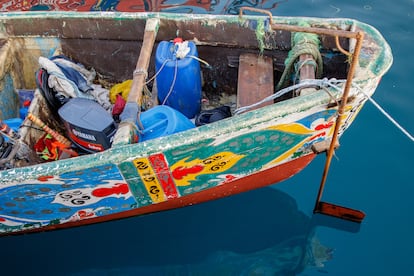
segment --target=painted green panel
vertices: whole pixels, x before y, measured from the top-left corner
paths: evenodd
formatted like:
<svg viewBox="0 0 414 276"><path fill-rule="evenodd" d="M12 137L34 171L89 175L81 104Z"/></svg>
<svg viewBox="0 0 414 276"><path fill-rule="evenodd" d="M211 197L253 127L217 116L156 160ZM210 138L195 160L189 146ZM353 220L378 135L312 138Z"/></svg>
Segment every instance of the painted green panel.
<svg viewBox="0 0 414 276"><path fill-rule="evenodd" d="M180 148L174 150L175 155L171 152L165 153L171 165L176 162L185 161L185 163L193 167L187 167L189 174L196 174L195 178L190 180L191 184L182 187L178 182L180 194L184 195L216 186L233 175L237 177L249 174L260 170L268 163L302 141L309 136L289 133L276 130L264 130L250 133L235 137L216 145L213 142L208 144L195 144L199 148L191 156L184 150L182 154L177 154L180 150ZM200 168L201 166L211 166L208 170ZM173 175L177 168L172 166ZM186 177L184 171L181 177ZM197 166L200 167L197 175Z"/></svg>
<svg viewBox="0 0 414 276"><path fill-rule="evenodd" d="M132 162L124 162L119 165L119 168L129 186L131 191L135 198L138 203L138 207L147 205L152 204L152 201L138 173L136 168L133 164Z"/></svg>

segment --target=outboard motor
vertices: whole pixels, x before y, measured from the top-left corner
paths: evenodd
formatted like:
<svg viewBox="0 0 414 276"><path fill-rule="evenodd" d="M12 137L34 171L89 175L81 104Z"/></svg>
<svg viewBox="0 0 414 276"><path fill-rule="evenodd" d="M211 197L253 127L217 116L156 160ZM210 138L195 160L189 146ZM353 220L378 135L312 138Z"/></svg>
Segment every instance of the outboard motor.
<svg viewBox="0 0 414 276"><path fill-rule="evenodd" d="M58 112L66 128L69 137L76 146L87 153L95 153L110 148L117 128L111 115L100 105L96 102L92 100L81 98L72 98L58 110Z"/></svg>

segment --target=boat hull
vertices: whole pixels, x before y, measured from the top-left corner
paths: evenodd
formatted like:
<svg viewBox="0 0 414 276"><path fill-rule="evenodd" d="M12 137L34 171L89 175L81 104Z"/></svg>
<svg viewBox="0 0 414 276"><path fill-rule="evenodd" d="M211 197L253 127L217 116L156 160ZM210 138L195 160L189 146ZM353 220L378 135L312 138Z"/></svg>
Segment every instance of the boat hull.
<svg viewBox="0 0 414 276"><path fill-rule="evenodd" d="M171 135L137 143L116 143L109 149L101 152L27 166L18 166L0 171L0 235L16 234L66 228L183 207L278 183L302 170L315 156L315 146L319 145L317 153L327 150L339 115L342 119L338 128L340 137L354 120L366 101L366 95L373 94L383 74L388 70L392 60L389 48L379 33L370 26L351 20L329 19L280 18L276 21L287 26L305 22L324 29L356 28L369 34L364 44L349 97L342 113L337 115L345 82L319 80L319 88L310 93L286 99L274 98L266 106L246 111L226 119ZM280 61L287 57L291 43L290 33L286 31L265 30L266 16L247 16L242 19L236 16L221 16L154 14L94 13L11 13L0 17L0 23L3 31L0 58L5 61L0 73L8 90L2 89L0 96L15 97L13 90L20 88L33 88L35 92L29 111L58 132L65 133L35 83L33 76L39 57L51 49L59 49L70 56L82 61L111 77L113 81L128 78L133 73L137 54L137 45L147 45L142 39L148 17L160 24L156 43L174 38L179 30L185 40L194 40L199 48L199 55L221 71L203 67L204 89L214 89L212 99L224 89L236 96L238 63L233 60L243 53L267 54L272 56L275 69L271 77L279 77ZM336 49L334 39L321 38L323 50L328 51L325 57L327 77L346 77L345 55ZM27 126L19 130L23 143L34 145L44 132L36 130L30 119L26 119L23 124ZM4 108L14 114L18 111L18 105L5 103ZM132 142L134 136L127 133L125 141ZM352 43L342 40L349 51ZM266 36L258 37L259 32L265 32ZM154 57L147 53L148 61Z"/></svg>
<svg viewBox="0 0 414 276"><path fill-rule="evenodd" d="M272 168L268 169L261 172L227 182L210 189L155 204L151 204L146 206L133 208L120 212L115 212L111 214L102 216L98 216L92 212L81 211L75 216L63 223L58 223L52 220L48 222L44 220L42 224L28 221L24 223L22 218L20 226L16 222L12 227L10 223L7 228L3 223L2 230L8 230L7 235L41 232L68 228L126 218L179 208L186 207L244 192L256 189L278 183L296 174L306 167L314 158L315 154L311 154ZM42 210L50 210L51 204L44 203ZM21 205L20 208L26 208Z"/></svg>

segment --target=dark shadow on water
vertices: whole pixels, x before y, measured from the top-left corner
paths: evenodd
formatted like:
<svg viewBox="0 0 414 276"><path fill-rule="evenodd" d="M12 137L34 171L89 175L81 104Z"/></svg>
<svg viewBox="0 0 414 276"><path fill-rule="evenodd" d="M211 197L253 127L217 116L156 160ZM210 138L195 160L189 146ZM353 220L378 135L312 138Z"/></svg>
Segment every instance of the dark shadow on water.
<svg viewBox="0 0 414 276"><path fill-rule="evenodd" d="M4 267L12 268L15 274L53 274L59 271L63 274L94 270L104 271L109 269L131 267L169 267L192 266L199 267L201 263L204 271L209 266L219 267L227 262L241 271L252 263L270 258L266 265L272 262L276 255L284 254L283 260L287 263L294 261L297 267L291 267L292 272L302 270L305 262L305 254L308 249L313 230L311 219L299 210L294 199L285 193L271 188L263 188L254 191L190 207L134 218L83 227L38 234L0 238L1 249L0 259Z"/></svg>
<svg viewBox="0 0 414 276"><path fill-rule="evenodd" d="M314 214L312 217L312 225L314 225L314 227L326 227L348 232L353 233L357 233L360 231L361 223L354 222L334 217L326 215L318 214Z"/></svg>

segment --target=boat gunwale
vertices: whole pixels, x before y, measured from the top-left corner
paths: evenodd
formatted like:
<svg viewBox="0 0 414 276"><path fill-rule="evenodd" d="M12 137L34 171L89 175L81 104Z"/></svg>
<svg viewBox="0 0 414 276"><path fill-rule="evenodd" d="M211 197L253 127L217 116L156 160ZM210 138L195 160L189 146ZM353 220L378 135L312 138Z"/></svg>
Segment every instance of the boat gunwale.
<svg viewBox="0 0 414 276"><path fill-rule="evenodd" d="M61 160L57 161L38 164L30 166L0 171L0 185L12 185L19 182L31 179L36 179L38 176L59 174L67 172L91 168L107 164L118 164L138 158L172 149L179 146L187 145L191 146L192 143L213 138L223 141L239 134L243 134L268 127L276 124L292 122L293 118L297 120L315 112L317 110L325 109L328 104L332 102L332 98L322 89L317 92L272 104L261 108L210 124L205 125L182 132L159 138L134 144L120 145L101 152ZM10 178L17 175L23 176L10 182Z"/></svg>

